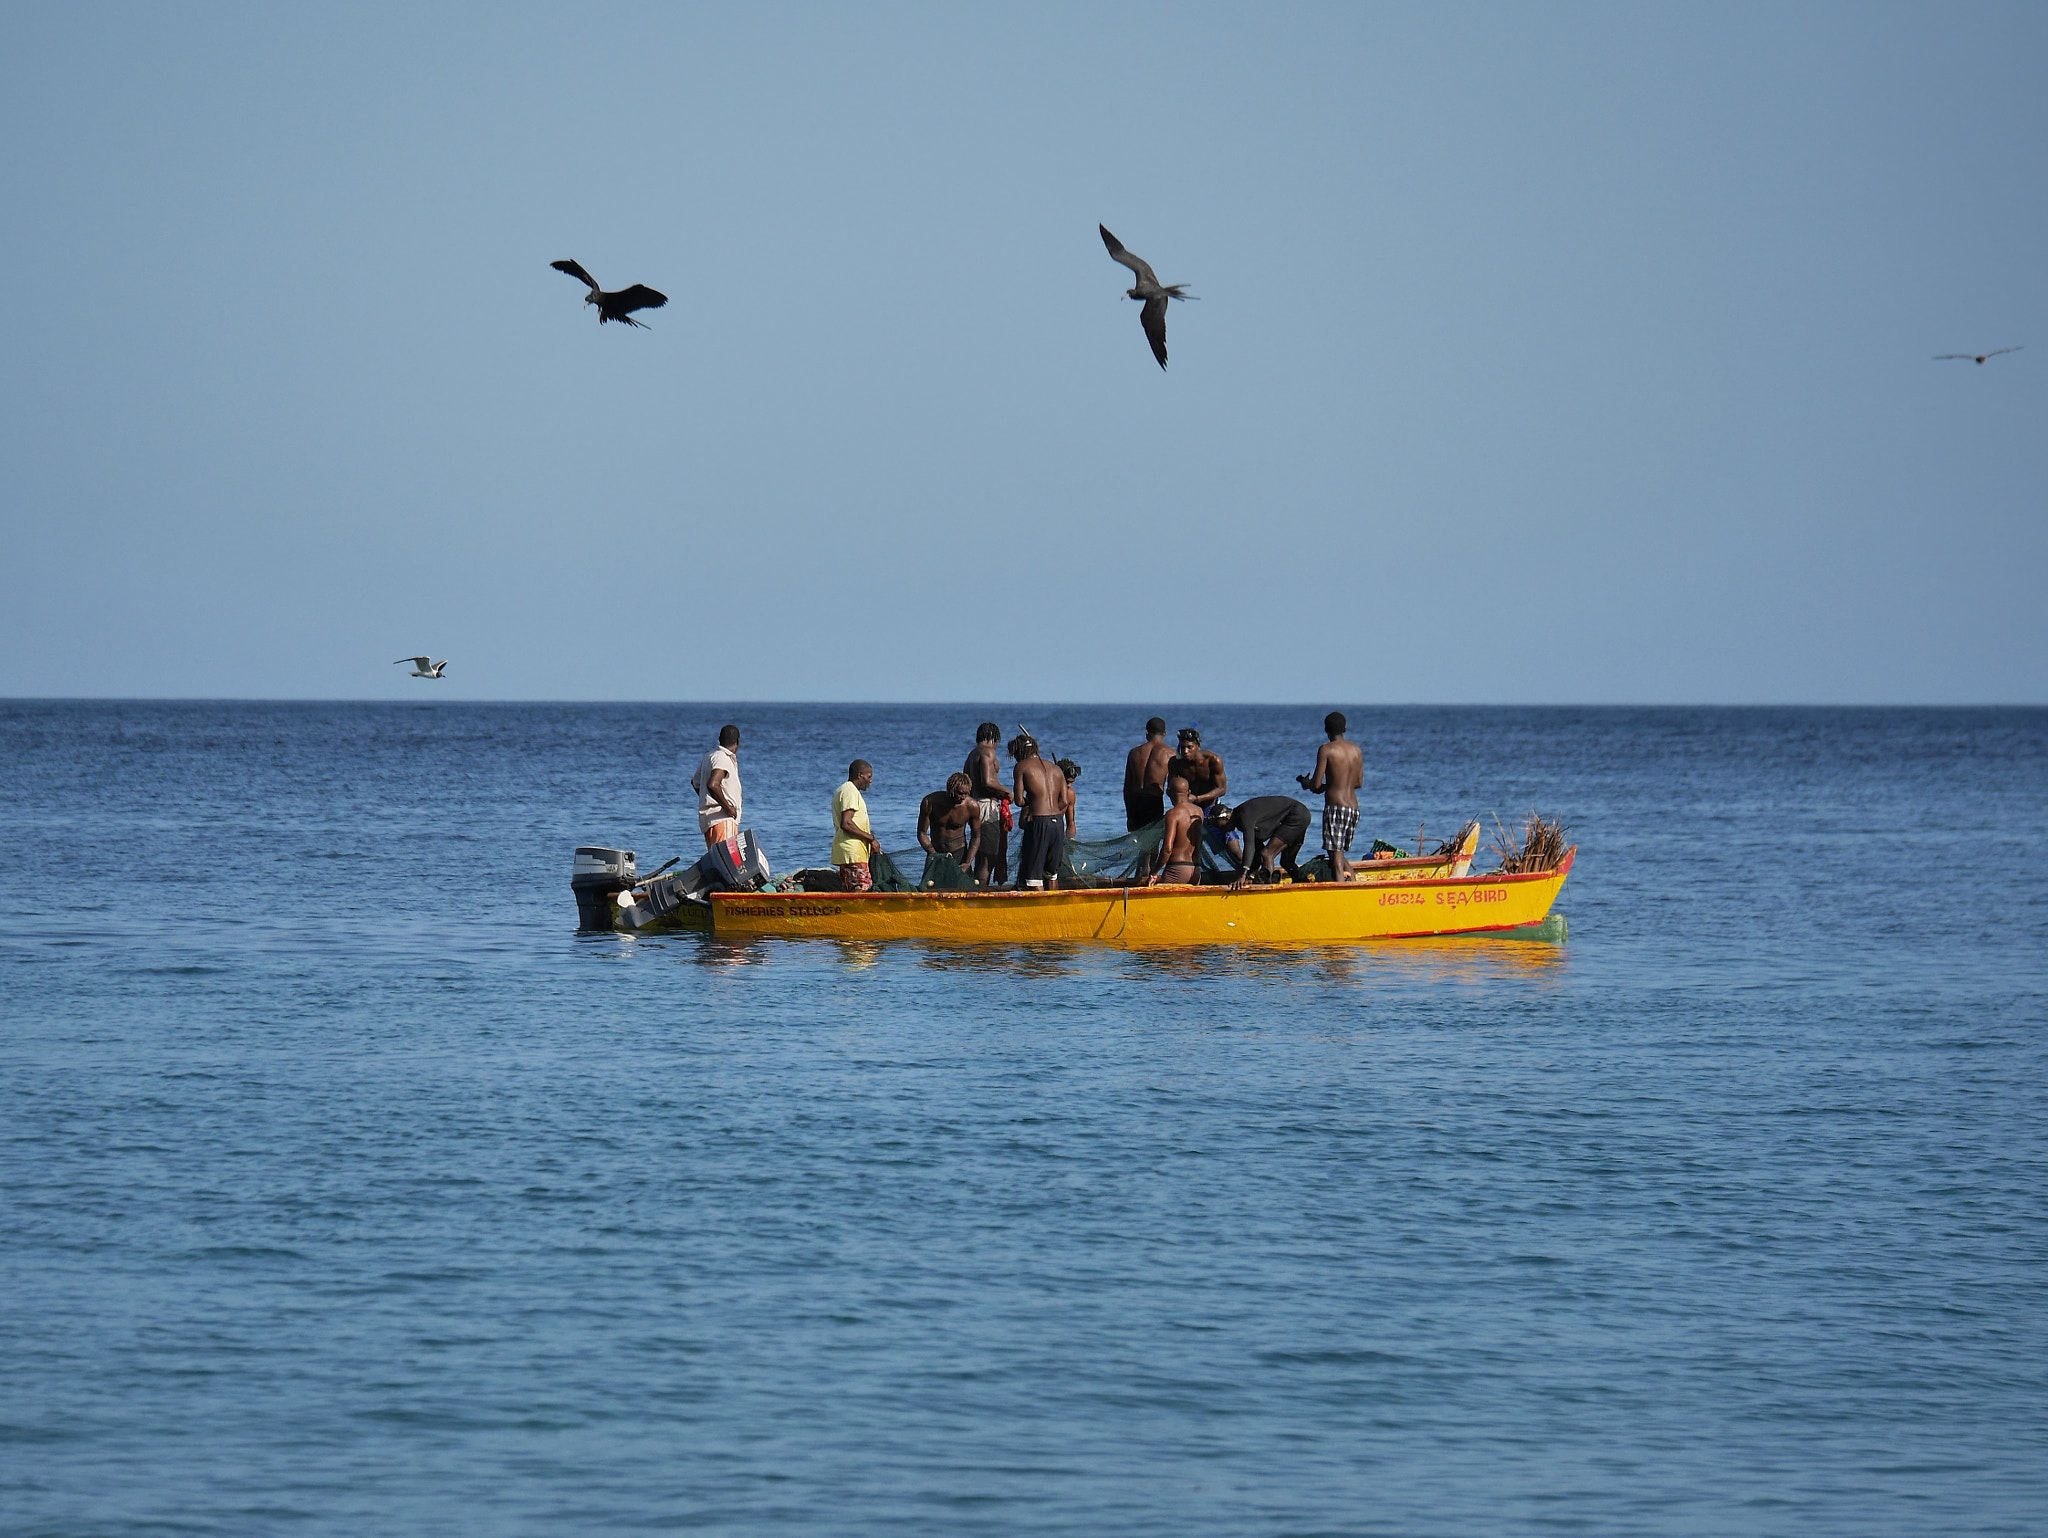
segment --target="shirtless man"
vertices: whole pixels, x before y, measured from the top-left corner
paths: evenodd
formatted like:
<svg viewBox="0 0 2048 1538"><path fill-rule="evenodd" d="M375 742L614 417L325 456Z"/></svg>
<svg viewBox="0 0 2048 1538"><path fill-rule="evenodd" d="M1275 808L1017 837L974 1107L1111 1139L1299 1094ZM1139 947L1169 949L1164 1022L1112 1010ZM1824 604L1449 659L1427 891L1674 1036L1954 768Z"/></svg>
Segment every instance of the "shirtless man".
<svg viewBox="0 0 2048 1538"><path fill-rule="evenodd" d="M1223 797L1227 790L1227 775L1221 757L1202 746L1199 729L1190 727L1179 730L1179 750L1171 756L1167 772L1169 777L1177 776L1186 779L1193 803L1205 809Z"/></svg>
<svg viewBox="0 0 2048 1538"><path fill-rule="evenodd" d="M1325 717L1326 743L1319 748L1312 774L1296 778L1305 791L1324 794L1325 804L1322 816L1323 843L1337 881L1350 880L1351 866L1348 854L1358 823L1357 791L1362 783L1362 753L1358 746L1343 739L1348 725L1343 714L1334 711Z"/></svg>
<svg viewBox="0 0 2048 1538"><path fill-rule="evenodd" d="M944 789L927 795L920 803L917 833L919 843L929 855L952 856L966 871L973 868L980 844L981 829L979 808L971 793L973 783L965 773L954 773L948 780Z"/></svg>
<svg viewBox="0 0 2048 1538"><path fill-rule="evenodd" d="M1202 747L1199 729L1188 727L1179 731L1179 747L1168 765L1168 775L1187 779L1192 802L1201 809L1208 824L1205 835L1212 846L1224 852L1235 862L1239 860L1239 852L1227 829L1216 827L1213 809L1227 791L1227 774L1220 756Z"/></svg>
<svg viewBox="0 0 2048 1538"><path fill-rule="evenodd" d="M1074 785L1080 774L1080 766L1071 758L1059 758L1056 764L1062 775L1066 785L1064 810L1066 838L1070 843L1076 839L1076 810L1077 800Z"/></svg>
<svg viewBox="0 0 2048 1538"><path fill-rule="evenodd" d="M1165 831L1160 851L1162 862L1160 868L1147 878L1146 885L1151 886L1163 881L1169 884L1193 884L1199 881L1197 840L1201 837L1203 814L1191 799L1185 778L1175 777L1170 781L1171 807L1164 815Z"/></svg>
<svg viewBox="0 0 2048 1538"><path fill-rule="evenodd" d="M1055 888L1065 840L1064 817L1068 785L1058 768L1039 755L1037 742L1022 732L1007 745L1015 761L1015 800L1023 814L1024 835L1020 853L1019 887L1025 891Z"/></svg>
<svg viewBox="0 0 2048 1538"><path fill-rule="evenodd" d="M1002 886L1008 882L1008 832L1002 824L1002 809L1010 794L1003 784L1003 768L998 747L1001 740L999 725L986 721L977 728L975 747L963 767L971 782L971 795L976 799L980 816L979 845L972 872L976 880L987 886Z"/></svg>
<svg viewBox="0 0 2048 1538"><path fill-rule="evenodd" d="M1123 791L1128 831L1134 831L1157 822L1165 815L1165 791L1169 765L1174 753L1165 740L1166 722L1155 715L1145 724L1146 739L1128 753Z"/></svg>

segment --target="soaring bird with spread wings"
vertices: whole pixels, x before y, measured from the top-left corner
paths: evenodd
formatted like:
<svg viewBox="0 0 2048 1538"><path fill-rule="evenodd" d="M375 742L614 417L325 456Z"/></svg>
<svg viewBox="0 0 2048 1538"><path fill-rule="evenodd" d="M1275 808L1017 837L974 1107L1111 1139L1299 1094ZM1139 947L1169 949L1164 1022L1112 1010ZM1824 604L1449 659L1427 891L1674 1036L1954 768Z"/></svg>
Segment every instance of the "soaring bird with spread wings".
<svg viewBox="0 0 2048 1538"><path fill-rule="evenodd" d="M409 676L438 679L443 677L443 671L447 665L447 661L431 662L426 655L407 658L395 659L394 665L410 661L415 665Z"/></svg>
<svg viewBox="0 0 2048 1538"><path fill-rule="evenodd" d="M1933 361L1954 360L1966 360L1981 365L1989 358L2024 349L2024 344L2017 345L1993 350L1981 355L1968 353L1935 355Z"/></svg>
<svg viewBox="0 0 2048 1538"><path fill-rule="evenodd" d="M665 295L642 284L636 284L619 291L604 291L576 260L555 260L550 266L585 283L590 291L585 298L585 304L597 304L600 323L617 322L646 329L642 323L632 319L631 312L644 309L655 309L665 306L668 301Z"/></svg>
<svg viewBox="0 0 2048 1538"><path fill-rule="evenodd" d="M1192 297L1184 293L1185 284L1162 285L1148 262L1127 250L1107 228L1098 224L1100 235L1112 259L1130 269L1138 281L1127 291L1126 298L1142 301L1141 323L1154 355L1162 371L1167 367L1166 318L1169 300L1184 300Z"/></svg>

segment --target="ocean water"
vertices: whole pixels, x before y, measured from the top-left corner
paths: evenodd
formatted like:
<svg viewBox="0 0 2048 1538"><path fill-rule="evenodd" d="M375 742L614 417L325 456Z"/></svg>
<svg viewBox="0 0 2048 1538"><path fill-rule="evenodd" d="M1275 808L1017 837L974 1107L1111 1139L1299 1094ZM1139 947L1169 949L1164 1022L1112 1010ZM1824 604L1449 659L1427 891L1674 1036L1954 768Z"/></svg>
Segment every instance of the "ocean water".
<svg viewBox="0 0 2048 1538"><path fill-rule="evenodd" d="M577 842L623 843L647 866L696 844L685 779L720 721L741 723L748 816L779 868L823 858L830 792L851 756L871 758L884 843L909 844L916 798L959 764L984 713L1082 761L1082 833L1118 828L1119 761L1151 707L561 706L0 702L0 1532L38 1535L712 1532L758 1534L2029 1534L2048 1531L2048 720L2043 710L1353 710L1368 766L1362 833L1405 843L1485 812L1563 814L1582 852L1562 898L1568 946L1462 941L1274 951L892 946L576 936L567 865ZM1235 793L1291 789L1317 743L1320 711L1181 706L1228 761Z"/></svg>

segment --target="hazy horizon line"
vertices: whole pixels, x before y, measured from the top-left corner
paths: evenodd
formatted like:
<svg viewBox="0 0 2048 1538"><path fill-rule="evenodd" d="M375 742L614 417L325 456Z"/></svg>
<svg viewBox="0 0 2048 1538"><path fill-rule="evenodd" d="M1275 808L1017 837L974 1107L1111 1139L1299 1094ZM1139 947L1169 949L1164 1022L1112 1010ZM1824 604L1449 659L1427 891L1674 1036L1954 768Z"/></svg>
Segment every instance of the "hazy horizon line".
<svg viewBox="0 0 2048 1538"><path fill-rule="evenodd" d="M1051 709L1090 708L1144 710L1176 709L1435 710L1699 710L2048 710L2048 701L1975 700L1971 701L1751 701L1729 700L1649 701L1403 701L1361 702L1323 699L1319 701L1186 700L1148 703L1125 700L1001 700L1002 708ZM382 695L312 697L127 695L0 695L0 707L28 704L334 705L397 705L414 708L489 706L669 706L883 708L953 708L983 710L994 708L989 700L865 699L675 699L496 697L445 699L407 699Z"/></svg>

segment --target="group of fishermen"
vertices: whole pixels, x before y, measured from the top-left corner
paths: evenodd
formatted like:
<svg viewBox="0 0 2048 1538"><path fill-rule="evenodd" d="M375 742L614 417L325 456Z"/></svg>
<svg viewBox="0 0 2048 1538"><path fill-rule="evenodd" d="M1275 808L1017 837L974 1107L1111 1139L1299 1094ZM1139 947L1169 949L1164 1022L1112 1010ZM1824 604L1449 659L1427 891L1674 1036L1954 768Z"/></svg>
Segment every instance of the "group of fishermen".
<svg viewBox="0 0 2048 1538"><path fill-rule="evenodd" d="M1224 763L1192 725L1179 730L1177 745L1168 745L1166 720L1155 716L1146 723L1144 740L1127 754L1123 793L1128 832L1165 824L1146 885L1198 882L1204 842L1232 863L1238 887L1280 872L1304 880L1296 860L1312 821L1308 806L1289 796L1259 796L1232 807L1222 801L1229 785ZM1009 886L1009 832L1022 826L1017 887L1024 890L1055 889L1066 843L1075 833L1075 782L1081 771L1071 759L1046 760L1031 732L1023 729L1005 745L1013 766L1006 786L999 725L983 722L961 770L920 802L916 837L927 855L955 860L977 887ZM1349 852L1357 827L1363 755L1347 738L1344 715L1332 711L1311 773L1295 777L1305 792L1323 795L1322 836L1334 879L1350 879ZM881 853L864 800L874 776L869 761L856 758L832 798L832 860L845 892L872 890L874 857ZM741 807L737 725L726 725L692 777L706 847L737 836Z"/></svg>
<svg viewBox="0 0 2048 1538"><path fill-rule="evenodd" d="M1198 727L1181 728L1176 747L1167 746L1165 720L1154 716L1146 725L1146 739L1128 754L1123 790L1128 830L1165 823L1158 864L1146 884L1186 884L1199 880L1200 850L1204 841L1238 868L1237 886L1283 871L1295 880L1304 879L1296 859L1310 829L1310 808L1290 796L1256 796L1233 807L1224 803L1229 778L1221 756L1203 745ZM1325 743L1319 747L1312 772L1295 777L1303 790L1323 796L1322 837L1334 880L1350 879L1349 853L1358 825L1357 793L1363 778L1362 751L1346 738L1347 722L1340 712L1325 716Z"/></svg>

